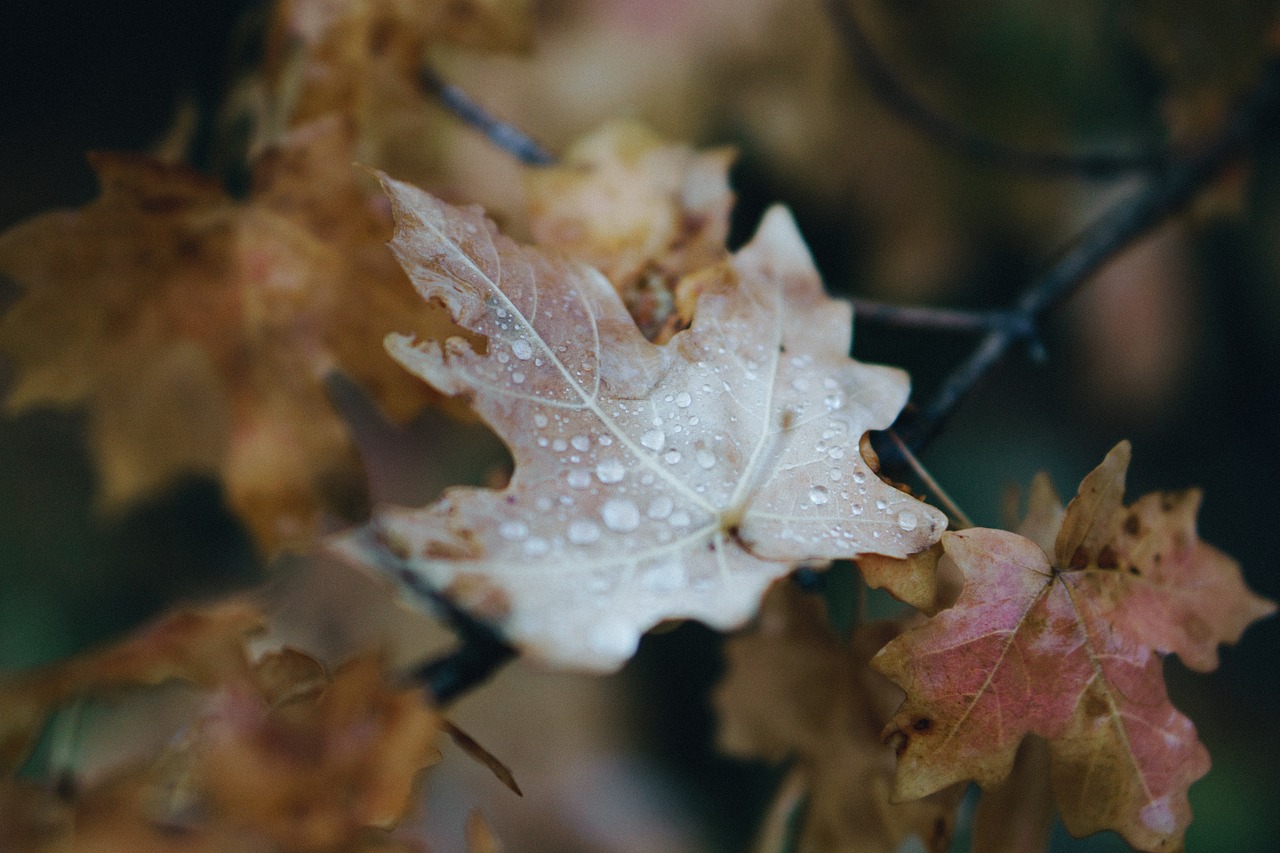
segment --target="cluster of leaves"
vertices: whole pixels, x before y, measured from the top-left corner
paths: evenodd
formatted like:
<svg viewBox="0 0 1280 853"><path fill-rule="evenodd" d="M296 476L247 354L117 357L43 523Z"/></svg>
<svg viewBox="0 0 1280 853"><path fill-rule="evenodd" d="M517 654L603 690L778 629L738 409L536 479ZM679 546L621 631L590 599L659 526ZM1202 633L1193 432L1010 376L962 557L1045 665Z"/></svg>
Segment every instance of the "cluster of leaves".
<svg viewBox="0 0 1280 853"><path fill-rule="evenodd" d="M637 124L610 124L576 143L559 164L527 175L525 210L506 225L535 244L515 242L478 208L450 205L458 176L406 153L431 127L417 82L424 51L438 42L497 51L523 48L528 28L516 4L495 0L338 4L294 0L275 7L263 67L241 87L238 104L258 117L243 162L252 180L241 198L187 166L141 155L94 155L102 196L78 211L45 214L0 235L0 270L25 291L0 321L0 346L17 367L9 412L45 405L86 407L105 509L123 507L191 472L215 475L265 554L289 545L334 553L366 570L391 572L457 614L483 622L526 657L559 667L608 673L627 662L644 632L667 620L696 619L721 630L756 624L726 645L730 673L715 695L722 747L734 755L795 761L779 796L779 834L800 814L800 850L894 850L913 836L935 851L949 848L967 779L983 787L974 845L988 851L1042 846L1055 809L1075 835L1113 828L1140 850L1178 849L1190 817L1186 791L1210 764L1192 724L1168 702L1160 662L1171 653L1199 672L1217 667L1217 650L1276 607L1247 590L1236 563L1196 537L1197 492L1149 495L1123 506L1129 445L1118 445L1065 508L1042 476L1018 530L947 529L947 516L883 475L866 435L892 426L910 395L905 372L852 360L852 307L827 295L796 223L784 207L771 208L746 246L729 251L729 152L669 144ZM96 841L135 849L410 850L416 843L384 832L410 810L414 781L443 731L514 786L507 771L370 651L331 669L291 646L252 655L245 639L269 621L256 607L238 602L174 614L119 645L0 685L0 761L5 772L0 840L25 850ZM362 459L325 389L334 372L350 377L393 423L406 423L428 406L485 422L509 447L515 466L494 488L454 488L428 507L371 506ZM60 789L17 779L54 710L113 690L176 680L199 688L178 736L156 754ZM819 571L835 560L856 560L865 581L919 610L911 619L860 624L848 639L830 626L820 602L784 580L797 566ZM353 158L433 184L440 196L375 171L381 193ZM474 850L497 847L478 820L469 829Z"/></svg>

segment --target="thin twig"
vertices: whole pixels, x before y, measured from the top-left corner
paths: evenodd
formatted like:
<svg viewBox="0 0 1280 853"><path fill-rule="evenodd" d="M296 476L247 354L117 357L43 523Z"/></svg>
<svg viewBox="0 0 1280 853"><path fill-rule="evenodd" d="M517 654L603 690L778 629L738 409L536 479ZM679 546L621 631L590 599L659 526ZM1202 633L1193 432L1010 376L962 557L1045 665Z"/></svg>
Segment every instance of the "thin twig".
<svg viewBox="0 0 1280 853"><path fill-rule="evenodd" d="M420 81L425 89L439 99L441 103L463 121L483 133L494 145L507 152L526 165L547 166L553 164L555 158L533 139L515 126L495 118L458 87L443 80L432 67L424 65L420 72Z"/></svg>
<svg viewBox="0 0 1280 853"><path fill-rule="evenodd" d="M1274 134L1280 106L1280 60L1270 61L1255 87L1231 115L1218 139L1199 154L1169 168L1140 193L1116 206L1092 224L1055 265L1031 284L1017 304L1015 312L1035 328L1108 261L1133 242L1187 204L1202 187L1233 164L1237 157L1267 134ZM950 375L928 403L903 415L895 427L910 449L919 452L936 434L943 423L991 370L1002 360L1018 337L1007 330L990 331L968 359Z"/></svg>
<svg viewBox="0 0 1280 853"><path fill-rule="evenodd" d="M1103 180L1138 172L1149 173L1161 171L1169 160L1164 154L1156 152L1097 152L1072 154L1035 150L1012 145L964 127L928 106L907 88L875 47L851 7L852 0L825 0L829 14L860 74L881 104L924 136L972 160L1005 170L1020 172L1030 176L1051 178L1068 177Z"/></svg>
<svg viewBox="0 0 1280 853"><path fill-rule="evenodd" d="M921 306L901 306L891 305L854 297L853 302L856 319L895 327L973 333L1001 330L1006 331L1018 338L1028 338L1033 336L1036 330L1020 312L1003 310L993 311L972 311Z"/></svg>
<svg viewBox="0 0 1280 853"><path fill-rule="evenodd" d="M915 455L896 432L890 429L887 435L903 455L909 466L931 492L937 497L961 528L969 528L974 526L973 522L920 462Z"/></svg>

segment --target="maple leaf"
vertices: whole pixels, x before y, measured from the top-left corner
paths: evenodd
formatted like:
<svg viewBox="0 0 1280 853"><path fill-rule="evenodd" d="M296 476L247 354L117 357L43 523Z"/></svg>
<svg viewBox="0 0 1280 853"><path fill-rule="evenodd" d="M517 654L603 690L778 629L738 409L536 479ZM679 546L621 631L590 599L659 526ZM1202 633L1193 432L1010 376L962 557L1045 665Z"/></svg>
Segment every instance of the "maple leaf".
<svg viewBox="0 0 1280 853"><path fill-rule="evenodd" d="M426 704L422 690L391 688L378 655L365 654L346 662L330 678L298 652L285 650L283 663L271 655L258 665L273 670L259 675L260 684L231 685L216 696L199 726L194 747L201 789L224 820L250 829L288 850L330 849L353 842L366 827L392 827L410 806L414 781L420 770L440 760L434 744L442 726L438 714Z"/></svg>
<svg viewBox="0 0 1280 853"><path fill-rule="evenodd" d="M733 198L726 175L734 153L724 148L700 153L685 145L664 144L652 131L634 122L612 122L576 142L555 167L530 171L527 176L529 227L539 246L572 255L596 268L613 283L647 338L654 339L676 307L674 295L680 278L723 261Z"/></svg>
<svg viewBox="0 0 1280 853"><path fill-rule="evenodd" d="M750 617L768 583L802 560L823 560L873 552L903 556L930 545L944 526L943 514L880 482L857 451L860 435L891 423L909 393L906 375L897 370L850 360L851 307L826 296L790 214L778 207L768 213L754 241L733 257L729 282L701 293L693 326L659 347L643 338L610 283L589 267L516 246L475 208L454 208L415 188L384 177L398 223L392 248L424 297L444 302L459 325L488 339L483 354L461 339L415 345L408 336L390 335L387 348L405 367L445 393L463 395L510 447L517 467L506 490L456 489L425 510L382 511L377 523L389 544L426 580L497 625L527 651L557 664L604 670L617 667L633 653L642 632L663 619L693 617L723 629Z"/></svg>
<svg viewBox="0 0 1280 853"><path fill-rule="evenodd" d="M842 641L829 626L821 600L786 583L776 583L765 598L755 629L726 642L727 675L712 695L719 722L717 739L721 749L735 756L780 761L794 755L809 796L798 851L852 850L890 853L913 835L926 843L928 850L945 851L949 847L963 785L916 802L890 804L889 796L895 763L893 751L881 742L879 733L903 697L901 691L866 665L873 654L902 629L897 623L881 622L860 626L851 641Z"/></svg>
<svg viewBox="0 0 1280 853"><path fill-rule="evenodd" d="M161 617L154 623L112 646L36 670L13 675L0 682L0 773L12 772L26 758L48 715L60 706L82 695L97 693L125 685L158 684L170 679L181 679L207 687L248 672L249 664L244 647L245 635L262 630L266 620L258 608L244 601L232 600L200 608L182 608Z"/></svg>
<svg viewBox="0 0 1280 853"><path fill-rule="evenodd" d="M965 574L965 586L955 606L887 645L872 662L909 694L885 732L900 745L896 797L919 797L966 778L988 787L1007 776L1022 737L1033 732L1049 740L1054 796L1068 830L1077 835L1112 828L1143 850L1178 848L1190 815L1186 789L1209 769L1209 758L1192 725L1167 699L1160 654L1174 651L1193 669L1213 669L1218 643L1235 642L1249 623L1274 611L1275 605L1248 592L1235 561L1197 539L1194 522L1199 492L1148 495L1127 509L1122 502L1130 445L1121 442L1086 479L1063 514L1044 478L1038 481L1026 527L1036 540L1005 531L977 529L945 534L942 546ZM1048 553L1045 549L1054 517L1062 519Z"/></svg>
<svg viewBox="0 0 1280 853"><path fill-rule="evenodd" d="M0 268L26 291L0 320L0 348L13 357L18 373L5 405L11 414L43 405L85 406L90 413L89 442L101 475L100 504L105 510L118 510L190 473L222 474L230 506L247 522L265 551L312 537L328 511L358 520L364 507L364 475L345 427L331 407L321 379L338 366L361 382L389 416L402 422L431 400L428 388L405 378L375 343L388 331L410 324L427 336L457 332L440 310L411 297L402 272L382 245L392 229L386 202L363 187L349 165L354 141L351 129L335 119L298 129L260 161L251 200L234 203L213 182L188 169L133 155L95 155L92 160L103 187L101 197L80 210L39 215L0 236Z"/></svg>

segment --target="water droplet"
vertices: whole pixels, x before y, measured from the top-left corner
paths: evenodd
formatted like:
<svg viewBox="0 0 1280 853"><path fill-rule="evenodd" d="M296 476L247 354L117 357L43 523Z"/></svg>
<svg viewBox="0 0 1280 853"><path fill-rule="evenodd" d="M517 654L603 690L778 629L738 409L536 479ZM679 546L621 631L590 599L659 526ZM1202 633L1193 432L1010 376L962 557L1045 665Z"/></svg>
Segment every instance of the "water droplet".
<svg viewBox="0 0 1280 853"><path fill-rule="evenodd" d="M690 406L692 402L692 396L687 392L681 392L675 396L675 405L681 408L686 408Z"/></svg>
<svg viewBox="0 0 1280 853"><path fill-rule="evenodd" d="M499 534L505 539L512 541L519 541L524 539L528 535L529 531L528 525L522 521L518 520L509 520L501 523L499 527Z"/></svg>
<svg viewBox="0 0 1280 853"><path fill-rule="evenodd" d="M840 393L836 393L825 396L823 402L825 407L829 410L835 410L841 408L844 404L844 396Z"/></svg>
<svg viewBox="0 0 1280 853"><path fill-rule="evenodd" d="M812 503L816 505L821 505L826 504L829 500L829 494L826 488L821 486L813 486L809 492L809 498Z"/></svg>
<svg viewBox="0 0 1280 853"><path fill-rule="evenodd" d="M854 516L863 514L864 509L863 505L859 503L856 503L851 506L851 511Z"/></svg>
<svg viewBox="0 0 1280 853"><path fill-rule="evenodd" d="M876 509L882 511L887 508L887 503L882 499L878 499L875 503Z"/></svg>
<svg viewBox="0 0 1280 853"><path fill-rule="evenodd" d="M843 472L837 468L832 468L829 472L829 478L831 482L840 482L843 478Z"/></svg>
<svg viewBox="0 0 1280 853"><path fill-rule="evenodd" d="M608 446L612 445L613 441L612 437L608 435L603 435L598 438L598 444L601 446Z"/></svg>
<svg viewBox="0 0 1280 853"><path fill-rule="evenodd" d="M535 500L535 504L540 511L545 512L549 511L553 505L551 498L546 496L540 496Z"/></svg>
<svg viewBox="0 0 1280 853"><path fill-rule="evenodd" d="M524 543L523 550L527 556L536 557L542 556L548 553L550 549L549 543L544 539L538 537L534 537L529 539Z"/></svg>
<svg viewBox="0 0 1280 853"><path fill-rule="evenodd" d="M634 530L640 525L640 514L638 509L632 501L624 499L611 499L604 504L601 511L601 515L607 528L616 532L629 532Z"/></svg>
<svg viewBox="0 0 1280 853"><path fill-rule="evenodd" d="M673 465L678 463L682 459L680 452L675 450L669 450L663 457L666 462Z"/></svg>
<svg viewBox="0 0 1280 853"><path fill-rule="evenodd" d="M562 452L568 449L568 443L563 439L557 438L552 443L552 449L557 452Z"/></svg>
<svg viewBox="0 0 1280 853"><path fill-rule="evenodd" d="M602 483L610 484L618 482L622 480L626 472L625 467L622 462L616 459L607 459L600 462L596 467L596 475Z"/></svg>
<svg viewBox="0 0 1280 853"><path fill-rule="evenodd" d="M496 353L496 357L499 363L504 364L508 363L511 357L505 352L500 351Z"/></svg>
<svg viewBox="0 0 1280 853"><path fill-rule="evenodd" d="M542 428L547 427L548 421L545 415L539 413L534 416L535 427Z"/></svg>
<svg viewBox="0 0 1280 853"><path fill-rule="evenodd" d="M845 452L843 448L837 446L831 448L828 454L831 459L835 460L839 460L843 458L845 454Z"/></svg>
<svg viewBox="0 0 1280 853"><path fill-rule="evenodd" d="M860 470L854 472L853 477L854 481L859 484L865 483L867 478L865 473Z"/></svg>
<svg viewBox="0 0 1280 853"><path fill-rule="evenodd" d="M625 623L620 621L609 621L596 626L590 631L588 643L593 651L605 658L621 661L627 659L634 653L638 643L638 633Z"/></svg>
<svg viewBox="0 0 1280 853"><path fill-rule="evenodd" d="M665 435L663 431L658 429L650 429L643 433L640 439L642 445L651 450L657 451L661 449L665 441Z"/></svg>
<svg viewBox="0 0 1280 853"><path fill-rule="evenodd" d="M525 380L525 374L518 372L516 372L511 375L512 382L516 384L522 384Z"/></svg>
<svg viewBox="0 0 1280 853"><path fill-rule="evenodd" d="M527 360L532 357L533 350L531 345L526 339L518 339L511 344L512 354L521 360Z"/></svg>
<svg viewBox="0 0 1280 853"><path fill-rule="evenodd" d="M903 511L898 514L897 519L898 526L905 531L910 531L915 529L918 523L918 519L914 513L907 511Z"/></svg>
<svg viewBox="0 0 1280 853"><path fill-rule="evenodd" d="M689 418L689 424L692 426L697 426L700 422L700 417L694 416Z"/></svg>
<svg viewBox="0 0 1280 853"><path fill-rule="evenodd" d="M539 447L545 447L549 444L548 440L544 437L540 437L536 440Z"/></svg>
<svg viewBox="0 0 1280 853"><path fill-rule="evenodd" d="M646 513L650 519L661 520L667 518L672 512L674 508L674 502L671 497L665 495L661 495L653 499L648 508Z"/></svg>
<svg viewBox="0 0 1280 853"><path fill-rule="evenodd" d="M668 560L652 565L644 570L641 581L644 587L651 592L673 592L683 587L686 579L684 567L678 560Z"/></svg>
<svg viewBox="0 0 1280 853"><path fill-rule="evenodd" d="M583 489L588 487L591 483L591 479L590 475L587 471L580 469L574 469L569 472L566 479L569 486L576 489Z"/></svg>
<svg viewBox="0 0 1280 853"><path fill-rule="evenodd" d="M577 545L584 545L592 543L598 540L601 534L599 527L594 522L583 519L576 519L568 526L567 537L570 542Z"/></svg>
<svg viewBox="0 0 1280 853"><path fill-rule="evenodd" d="M715 466L716 462L715 454L708 450L704 449L700 449L695 454L695 458L698 465L704 469L709 469Z"/></svg>
<svg viewBox="0 0 1280 853"><path fill-rule="evenodd" d="M670 515L668 522L673 527L681 528L689 526L692 521L688 513L682 510L677 510Z"/></svg>
<svg viewBox="0 0 1280 853"><path fill-rule="evenodd" d="M587 436L581 435L577 435L571 438L570 443L576 450L585 451L589 449L590 444L590 440Z"/></svg>

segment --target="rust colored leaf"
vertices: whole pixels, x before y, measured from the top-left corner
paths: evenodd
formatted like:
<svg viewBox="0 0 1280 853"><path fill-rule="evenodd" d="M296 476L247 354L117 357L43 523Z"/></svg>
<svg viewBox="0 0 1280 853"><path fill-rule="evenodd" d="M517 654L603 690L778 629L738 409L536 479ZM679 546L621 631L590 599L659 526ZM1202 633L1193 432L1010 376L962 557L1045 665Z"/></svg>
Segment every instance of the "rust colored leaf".
<svg viewBox="0 0 1280 853"><path fill-rule="evenodd" d="M368 654L345 663L321 689L302 693L291 700L273 705L257 690L232 686L222 692L200 726L195 748L203 791L227 821L248 828L288 850L320 850L354 842L369 827L390 827L409 809L415 776L440 758L434 744L440 728L439 716L426 704L421 690L391 690L378 656Z"/></svg>
<svg viewBox="0 0 1280 853"><path fill-rule="evenodd" d="M184 608L161 617L158 621L115 645L58 664L13 676L0 683L0 773L10 774L24 761L50 712L77 697L129 685L157 684L170 679L182 679L207 687L248 673L249 665L244 646L246 635L261 630L266 620L255 605L234 600L202 608Z"/></svg>
<svg viewBox="0 0 1280 853"><path fill-rule="evenodd" d="M726 176L733 154L726 148L698 154L687 146L666 144L644 126L628 122L615 122L578 141L566 154L561 165L528 173L530 230L540 246L565 252L595 267L613 283L647 337L653 339L672 315L676 286L681 277L726 260L725 242L733 199Z"/></svg>
<svg viewBox="0 0 1280 853"><path fill-rule="evenodd" d="M1177 849L1190 816L1186 789L1209 769L1209 758L1190 721L1170 705L1163 681L1160 653L1175 652L1195 669L1213 669L1217 643L1236 641L1247 624L1274 611L1274 605L1247 591L1236 563L1198 540L1193 523L1198 496L1148 495L1127 509L1122 504L1129 446L1122 442L1084 482L1066 510L1050 556L1032 540L1000 530L974 529L944 535L943 548L965 574L966 585L955 606L889 644L872 663L907 691L908 698L885 731L901 747L896 797L919 797L966 778L990 788L1006 777L1025 734L1035 733L1049 740L1054 795L1067 828L1076 836L1112 828L1142 850ZM1033 515L1052 516L1043 485ZM1043 521L1028 524L1046 541Z"/></svg>
<svg viewBox="0 0 1280 853"><path fill-rule="evenodd" d="M350 165L355 140L343 123L330 120L298 130L261 162L252 199L238 204L191 170L131 155L95 155L103 194L83 209L41 215L0 235L0 270L18 283L26 293L0 320L0 349L15 360L18 375L5 405L11 414L44 405L86 407L90 414L90 443L101 474L100 503L108 510L126 506L190 474L221 474L229 501L268 552L281 544L306 542L323 528L326 513L358 521L366 510L364 476L345 427L330 406L321 379L337 366L357 378L391 417L404 421L431 399L424 385L408 381L376 343L386 332L410 325L427 337L456 331L441 310L412 297L401 271L383 245L392 228L385 202L362 188Z"/></svg>
<svg viewBox="0 0 1280 853"><path fill-rule="evenodd" d="M425 298L443 301L460 326L488 339L484 354L457 337L442 345L393 334L387 348L405 367L444 393L464 396L510 447L517 466L506 490L455 489L423 511L383 511L377 523L387 540L428 582L494 622L528 653L557 664L599 670L615 669L633 653L641 633L666 618L697 618L722 629L739 624L753 613L766 586L797 562L879 553L903 557L933 544L944 525L943 514L880 482L864 462L856 444L865 431L889 425L908 395L905 373L850 360L851 308L826 296L790 214L780 208L770 211L753 242L733 257L731 284L702 292L692 326L660 347L645 340L608 281L590 267L551 258L506 239L476 208L456 209L410 186L384 178L398 220L393 249Z"/></svg>
<svg viewBox="0 0 1280 853"><path fill-rule="evenodd" d="M734 755L777 762L793 756L809 797L798 849L802 851L896 851L907 838L918 837L930 851L945 851L950 845L956 811L963 786L915 802L891 804L889 797L895 763L892 749L880 742L880 732L903 694L866 664L874 652L901 629L894 623L874 623L861 627L851 643L840 640L828 625L821 600L781 582L769 591L754 630L730 640L725 647L729 672L712 697L720 723L717 738L722 749Z"/></svg>

